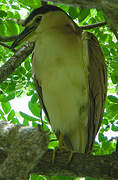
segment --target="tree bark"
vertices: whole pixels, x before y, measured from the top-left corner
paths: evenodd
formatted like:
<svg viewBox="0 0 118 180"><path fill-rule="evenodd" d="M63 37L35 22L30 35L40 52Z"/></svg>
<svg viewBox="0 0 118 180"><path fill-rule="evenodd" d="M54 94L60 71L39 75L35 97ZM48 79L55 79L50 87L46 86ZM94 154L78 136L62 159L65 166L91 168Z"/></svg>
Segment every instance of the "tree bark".
<svg viewBox="0 0 118 180"><path fill-rule="evenodd" d="M17 50L14 55L7 61L6 62L3 66L0 67L0 83L1 83L11 75L17 67L19 67L32 52L34 47L34 43L27 43L24 45L19 49L18 48L18 52Z"/></svg>
<svg viewBox="0 0 118 180"><path fill-rule="evenodd" d="M48 146L48 134L41 128L24 127L22 126L10 124L8 122L4 121L0 121L0 180L25 180L29 179L29 172L36 165L47 150Z"/></svg>
<svg viewBox="0 0 118 180"><path fill-rule="evenodd" d="M10 124L5 121L0 121L0 180L26 180L29 178L29 174L33 173L42 175L53 176L73 176L88 177L97 178L110 179L114 178L118 179L118 153L114 153L110 155L94 156L95 155L85 154L73 153L69 151L65 151L57 150L55 154L55 158L53 162L52 156L53 157L54 153L51 149L47 151L48 145L48 135L39 125L39 128L25 127L17 125ZM69 161L69 159L72 154L72 157Z"/></svg>
<svg viewBox="0 0 118 180"><path fill-rule="evenodd" d="M109 155L104 155L96 156L88 154L85 154L73 153L72 159L70 161L68 160L70 156L70 152L63 152L58 150L56 151L55 160L53 164L52 161L52 153L54 153L50 150L48 150L48 151L43 157L37 165L31 172L32 173L45 175L50 176L71 176L88 177L93 178L112 179L118 179L118 153L114 153Z"/></svg>

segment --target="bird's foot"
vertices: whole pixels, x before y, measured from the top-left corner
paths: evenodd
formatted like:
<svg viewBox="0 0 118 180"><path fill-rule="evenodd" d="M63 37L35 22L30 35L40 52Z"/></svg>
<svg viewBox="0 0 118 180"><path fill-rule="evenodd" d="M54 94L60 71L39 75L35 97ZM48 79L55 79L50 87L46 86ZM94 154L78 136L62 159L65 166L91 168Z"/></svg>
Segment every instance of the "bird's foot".
<svg viewBox="0 0 118 180"><path fill-rule="evenodd" d="M56 147L53 151L52 156L51 163L54 164L56 157L56 152L59 151L62 153L62 154L67 152L68 154L67 161L66 159L66 164L70 164L73 156L74 151L71 151L65 147L61 147L60 149L60 147Z"/></svg>
<svg viewBox="0 0 118 180"><path fill-rule="evenodd" d="M72 145L69 138L67 138L69 137L61 133L60 132L59 130L57 133L56 131L56 136L58 137L59 143L59 147L57 147L53 150L52 159L52 163L53 165L56 157L56 151L58 150L62 153L68 152L67 153L69 154L68 159L67 161L66 159L66 164L69 164L71 162L73 154L74 153Z"/></svg>

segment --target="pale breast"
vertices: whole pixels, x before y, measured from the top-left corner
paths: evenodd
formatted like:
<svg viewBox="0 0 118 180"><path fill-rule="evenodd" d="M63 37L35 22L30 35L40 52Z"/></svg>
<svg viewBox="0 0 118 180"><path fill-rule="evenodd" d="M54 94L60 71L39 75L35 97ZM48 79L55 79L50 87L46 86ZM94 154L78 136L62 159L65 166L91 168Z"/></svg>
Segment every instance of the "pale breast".
<svg viewBox="0 0 118 180"><path fill-rule="evenodd" d="M74 32L66 31L61 32L54 29L41 35L39 39L36 43L34 54L35 54L34 59L32 66L34 71L37 78L41 83L44 102L46 107L49 114L50 119L52 127L55 130L60 129L64 133L71 134L70 132L74 131L76 122L78 125L78 127L83 128L87 132L88 116L88 71L87 62L84 61L83 54L83 45L81 36L77 36ZM78 145L80 140L78 139L77 147ZM76 137L73 138L77 139Z"/></svg>

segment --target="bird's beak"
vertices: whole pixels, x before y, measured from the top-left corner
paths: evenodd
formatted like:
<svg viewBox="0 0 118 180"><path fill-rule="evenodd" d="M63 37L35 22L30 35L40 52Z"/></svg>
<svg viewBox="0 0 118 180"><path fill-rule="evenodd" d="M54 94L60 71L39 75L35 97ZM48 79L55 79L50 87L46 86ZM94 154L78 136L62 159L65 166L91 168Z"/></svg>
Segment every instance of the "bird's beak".
<svg viewBox="0 0 118 180"><path fill-rule="evenodd" d="M30 26L29 26L24 29L17 37L16 39L11 46L12 51L16 46L17 46L23 42L27 40L28 40L32 33L33 31L34 33L34 29L35 30L37 26L32 26L34 25Z"/></svg>

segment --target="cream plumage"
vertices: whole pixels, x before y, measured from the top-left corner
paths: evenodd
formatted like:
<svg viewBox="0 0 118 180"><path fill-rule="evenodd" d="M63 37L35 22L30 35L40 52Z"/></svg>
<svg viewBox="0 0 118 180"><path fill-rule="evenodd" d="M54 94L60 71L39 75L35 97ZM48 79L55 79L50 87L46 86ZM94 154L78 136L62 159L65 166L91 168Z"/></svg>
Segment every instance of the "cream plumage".
<svg viewBox="0 0 118 180"><path fill-rule="evenodd" d="M93 34L86 32L82 32L81 30L74 22L64 11L57 7L49 5L46 5L33 11L26 20L25 23L26 28L18 37L11 47L13 48L23 41L21 40L27 39L35 42L35 46L33 54L32 66L33 72L35 79L36 85L41 103L45 113L50 121L53 130L57 131L57 135L62 145L61 138L63 138L63 144L69 148L82 153L87 152L91 150L97 133L100 126L103 115L105 98L106 94L106 70L104 58L103 53L102 53L98 42L96 38Z"/></svg>

